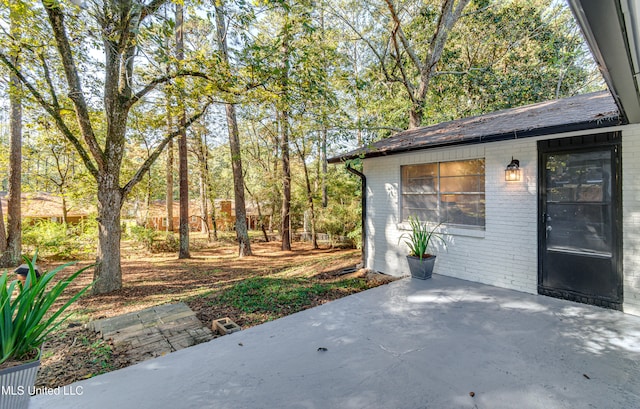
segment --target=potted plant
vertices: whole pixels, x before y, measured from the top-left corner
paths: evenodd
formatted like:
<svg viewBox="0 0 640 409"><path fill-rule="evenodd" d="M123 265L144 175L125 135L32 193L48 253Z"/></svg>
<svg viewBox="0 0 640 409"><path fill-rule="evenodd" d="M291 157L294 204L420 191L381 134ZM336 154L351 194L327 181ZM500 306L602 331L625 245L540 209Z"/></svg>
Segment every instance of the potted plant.
<svg viewBox="0 0 640 409"><path fill-rule="evenodd" d="M67 263L37 278L35 267L36 255L32 261L24 257L29 269L24 285L18 280L11 280L6 270L0 278L0 408L27 408L29 403L29 391L33 389L40 362L41 347L48 335L62 323L68 316L61 317L65 310L83 294L92 285L90 284L82 289L61 306L54 305L60 295L88 266L75 272L68 278L57 282L49 287L57 273L73 263Z"/></svg>
<svg viewBox="0 0 640 409"><path fill-rule="evenodd" d="M411 216L408 220L411 231L410 233L405 233L400 236L400 240L403 239L409 248L410 252L407 258L410 272L412 277L420 279L427 279L431 277L435 262L436 256L427 251L433 239L440 240L446 247L446 243L440 234L436 232L441 223L430 229L426 223L422 223L415 217Z"/></svg>

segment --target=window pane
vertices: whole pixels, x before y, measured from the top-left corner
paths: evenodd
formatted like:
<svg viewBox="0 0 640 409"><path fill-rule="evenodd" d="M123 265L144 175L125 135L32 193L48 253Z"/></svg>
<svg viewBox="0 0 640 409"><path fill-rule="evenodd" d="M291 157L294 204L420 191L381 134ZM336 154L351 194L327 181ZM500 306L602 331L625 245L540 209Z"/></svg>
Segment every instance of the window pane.
<svg viewBox="0 0 640 409"><path fill-rule="evenodd" d="M411 216L415 217L422 221L437 221L437 195L432 194L430 195L403 195L402 199L403 201L403 219L407 219Z"/></svg>
<svg viewBox="0 0 640 409"><path fill-rule="evenodd" d="M547 202L609 202L611 198L611 189L607 182L612 171L611 154L607 151L549 155L546 165L547 185Z"/></svg>
<svg viewBox="0 0 640 409"><path fill-rule="evenodd" d="M407 220L411 215L422 221L450 223L460 225L485 226L485 163L484 159L401 166L402 219Z"/></svg>
<svg viewBox="0 0 640 409"><path fill-rule="evenodd" d="M431 163L427 164L412 165L402 166L403 172L403 176L410 177L432 176L433 177L437 176L437 163Z"/></svg>
<svg viewBox="0 0 640 409"><path fill-rule="evenodd" d="M402 189L403 193L407 193L411 192L418 193L434 193L437 189L437 164L425 164L421 165L402 166Z"/></svg>
<svg viewBox="0 0 640 409"><path fill-rule="evenodd" d="M473 192L477 193L484 192L485 179L484 175L478 176L475 175L471 176L445 177L440 178L440 191L444 193Z"/></svg>
<svg viewBox="0 0 640 409"><path fill-rule="evenodd" d="M451 176L480 175L485 175L485 170L484 159L476 159L472 160L458 161L448 162L444 162L440 163L440 177Z"/></svg>
<svg viewBox="0 0 640 409"><path fill-rule="evenodd" d="M571 204L547 203L547 225L546 232L548 249L577 251L582 252L599 253L610 256L613 249L613 241L610 228L611 222L609 205L603 204Z"/></svg>
<svg viewBox="0 0 640 409"><path fill-rule="evenodd" d="M485 226L485 199L484 194L443 194L441 197L441 222L446 223L479 226Z"/></svg>

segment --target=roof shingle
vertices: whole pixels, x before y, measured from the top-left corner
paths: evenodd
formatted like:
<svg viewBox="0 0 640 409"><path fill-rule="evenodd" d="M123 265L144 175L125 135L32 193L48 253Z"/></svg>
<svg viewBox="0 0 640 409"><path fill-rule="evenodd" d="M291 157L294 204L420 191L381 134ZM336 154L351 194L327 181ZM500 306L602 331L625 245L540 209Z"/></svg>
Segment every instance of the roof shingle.
<svg viewBox="0 0 640 409"><path fill-rule="evenodd" d="M623 124L615 103L608 90L566 98L543 102L516 108L507 109L483 115L465 118L400 132L393 136L329 159L329 163L337 163L344 160L360 157L364 158L388 155L420 149L462 144L469 144L537 136L587 129L592 129Z"/></svg>

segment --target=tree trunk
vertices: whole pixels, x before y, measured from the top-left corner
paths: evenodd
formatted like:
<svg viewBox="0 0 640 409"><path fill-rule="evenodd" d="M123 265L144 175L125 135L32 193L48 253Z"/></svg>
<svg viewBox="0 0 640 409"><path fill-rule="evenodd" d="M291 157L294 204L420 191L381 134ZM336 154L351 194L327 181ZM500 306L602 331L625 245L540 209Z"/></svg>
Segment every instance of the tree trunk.
<svg viewBox="0 0 640 409"><path fill-rule="evenodd" d="M215 216L215 203L214 198L212 193L211 178L209 171L208 163L209 157L209 151L205 133L203 140L203 151L204 159L203 163L204 167L204 179L206 186L206 194L205 199L210 207L210 211L208 211L205 217L207 226L207 238L209 242L213 241L214 239L217 240L217 231L215 234L212 230L213 224L213 220ZM206 210L209 210L208 206Z"/></svg>
<svg viewBox="0 0 640 409"><path fill-rule="evenodd" d="M437 66L440 60L450 32L453 27L460 18L464 8L469 4L470 0L442 0L440 7L440 14L433 34L427 48L428 52L422 58L418 55L417 51L403 33L401 21L396 9L396 5L390 0L385 0L394 23L391 35L391 40L395 53L395 59L394 64L398 64L402 73L402 83L408 93L411 104L409 115L409 129L413 129L421 126L424 115L424 110L431 79L435 74ZM402 67L401 59L408 55L408 60L419 73L417 84L412 84L410 79L406 77Z"/></svg>
<svg viewBox="0 0 640 409"><path fill-rule="evenodd" d="M117 183L117 178L109 175L99 177L98 184L98 221L99 225L96 267L94 273L94 280L97 280L92 289L94 294L105 294L120 289L122 285L122 275L120 263L120 245L121 233L120 214L122 203L122 193Z"/></svg>
<svg viewBox="0 0 640 409"><path fill-rule="evenodd" d="M217 229L216 210L215 203L214 190L212 182L212 178L210 177L208 167L207 168L207 177L208 189L209 201L211 206L211 210L208 217L209 217L211 224L211 229L209 233L213 240L217 241L218 239Z"/></svg>
<svg viewBox="0 0 640 409"><path fill-rule="evenodd" d="M414 105L410 110L409 120L409 124L408 129L414 129L420 127L422 122L423 114L423 109L420 107Z"/></svg>
<svg viewBox="0 0 640 409"><path fill-rule="evenodd" d="M289 22L288 10L285 10L281 50L281 90L283 107L280 112L281 148L283 195L281 214L281 222L282 250L291 250L291 221L290 217L291 183L289 145L289 117L288 106L289 68L290 70L289 61L290 51L288 26Z"/></svg>
<svg viewBox="0 0 640 409"><path fill-rule="evenodd" d="M180 242L179 253L178 257L181 259L186 258L190 258L189 243L189 232L190 228L189 221L189 182L188 184L187 141L186 131L183 127L182 130L179 141L179 169L180 179L179 183L180 199L180 223L179 228ZM182 117L180 121L182 126Z"/></svg>
<svg viewBox="0 0 640 409"><path fill-rule="evenodd" d="M304 155L302 152L300 155L303 166L305 178L306 185L307 201L309 207L311 228L312 242L313 249L319 249L317 241L316 233L315 212L313 198L313 194L312 190L309 176L308 167L304 159Z"/></svg>
<svg viewBox="0 0 640 409"><path fill-rule="evenodd" d="M9 86L10 114L10 145L7 219L7 236L6 249L0 260L0 265L7 266L12 266L20 264L22 248L21 247L22 234L21 223L21 188L22 156L21 152L22 146L22 99L21 95L22 89L20 80L13 72L10 76ZM12 15L11 22L11 34L14 36L19 36L19 28L16 26L15 15ZM12 63L17 67L19 62L16 54L12 58Z"/></svg>
<svg viewBox="0 0 640 409"><path fill-rule="evenodd" d="M238 243L238 256L241 257L252 254L246 219L246 208L244 192L244 179L241 155L241 149L235 107L232 103L225 104L228 128L234 187L235 213L236 217L235 226ZM224 3L220 1L215 3L217 34L218 45L225 65L229 65L224 16Z"/></svg>
<svg viewBox="0 0 640 409"><path fill-rule="evenodd" d="M280 113L281 125L281 139L282 171L283 177L282 181L283 185L283 197L281 213L281 226L282 250L291 250L290 214L291 188L290 160L289 155L289 140L288 117L288 113L286 110Z"/></svg>
<svg viewBox="0 0 640 409"><path fill-rule="evenodd" d="M63 192L61 190L62 210L62 220L65 227L65 229L68 225L68 209L67 205L66 198Z"/></svg>
<svg viewBox="0 0 640 409"><path fill-rule="evenodd" d="M174 219L173 209L174 205L173 198L173 185L174 151L173 139L167 145L166 183L166 204L167 226L167 232L174 232ZM171 114L168 109L167 114L167 124L169 132L171 132L173 126Z"/></svg>
<svg viewBox="0 0 640 409"><path fill-rule="evenodd" d="M229 130L229 139L232 163L234 186L235 214L236 218L235 225L238 243L238 256L240 257L253 255L252 254L246 218L246 207L244 191L244 180L241 156L239 135L235 107L233 104L226 104L226 113Z"/></svg>
<svg viewBox="0 0 640 409"><path fill-rule="evenodd" d="M178 259L190 258L189 243L189 232L190 228L189 221L189 194L188 171L188 156L186 126L185 109L182 105L179 120L180 134L178 143L179 147L179 180L180 202L180 224L179 228L180 240L179 252ZM179 63L184 59L184 16L183 7L179 2L176 6L176 57Z"/></svg>
<svg viewBox="0 0 640 409"><path fill-rule="evenodd" d="M217 241L218 239L218 233L217 218L214 199L212 199L212 210L211 214L213 231L213 239Z"/></svg>
<svg viewBox="0 0 640 409"><path fill-rule="evenodd" d="M327 131L326 126L324 126L322 132L321 154L322 168L322 207L325 208L328 206L328 197L327 176L328 172L327 159Z"/></svg>
<svg viewBox="0 0 640 409"><path fill-rule="evenodd" d="M201 221L201 233L206 234L209 242L211 239L209 232L209 220L210 218L208 208L208 195L207 172L207 148L202 136L199 137L199 144L200 154L198 158L199 160L199 187L200 199Z"/></svg>
<svg viewBox="0 0 640 409"><path fill-rule="evenodd" d="M260 226L261 231L263 232L263 236L265 240L265 242L269 242L269 238L266 229L264 221L264 218L261 211L261 208L259 200L253 195L252 194L248 187L245 186L247 192L253 199L256 204L257 211L258 215L258 222Z"/></svg>
<svg viewBox="0 0 640 409"><path fill-rule="evenodd" d="M321 144L320 148L322 169L321 183L322 193L322 207L325 208L328 206L328 200L327 175L328 171L327 166L327 125L328 119L325 111L323 111L323 116ZM321 32L322 44L325 45L325 28L324 5L321 6L320 14ZM325 72L328 72L327 66L328 62L323 49L323 67ZM325 78L325 82L324 86L328 88L327 80Z"/></svg>

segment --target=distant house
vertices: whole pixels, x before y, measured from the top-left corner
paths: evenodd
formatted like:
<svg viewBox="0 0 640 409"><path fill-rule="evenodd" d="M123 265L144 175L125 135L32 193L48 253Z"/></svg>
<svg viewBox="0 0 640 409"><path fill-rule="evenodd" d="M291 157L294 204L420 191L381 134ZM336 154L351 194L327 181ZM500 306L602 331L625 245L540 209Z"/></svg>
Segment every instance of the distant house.
<svg viewBox="0 0 640 409"><path fill-rule="evenodd" d="M166 201L162 200L156 200L151 203L148 210L143 206L138 206L136 213L136 218L143 223L145 219L147 227L162 231L166 231L168 226L166 205ZM233 200L225 199L216 199L215 203L216 225L219 230L233 230L235 226L236 215L235 214L235 205ZM191 200L189 206L190 231L200 231L202 218L199 201L195 200ZM259 229L259 217L256 207L249 204L246 208L246 216L249 229ZM173 225L176 232L179 230L179 202L174 200L173 207ZM270 217L269 212L261 212L264 223L268 223ZM210 222L209 228L213 228Z"/></svg>
<svg viewBox="0 0 640 409"><path fill-rule="evenodd" d="M624 26L637 28L636 8L617 0L603 1L569 0L611 90L520 107L401 132L392 137L331 159L333 163L355 158L363 158L365 235L364 260L368 268L394 275L407 275L406 246L398 239L408 228L407 218L414 215L425 222L442 223L441 231L446 234L447 248L439 250L435 269L436 273L513 289L608 307L640 316L640 159L640 100L637 71L640 39L637 30L625 30Z"/></svg>
<svg viewBox="0 0 640 409"><path fill-rule="evenodd" d="M64 219L63 202L61 197L50 193L38 192L31 192L29 193L22 193L21 198L21 213L22 219L30 223L34 223L40 220L45 220L62 223ZM71 224L76 224L85 219L91 214L96 212L95 208L82 207L72 206L67 203L67 222ZM7 213L7 192L0 192L0 198L3 215L6 219Z"/></svg>

